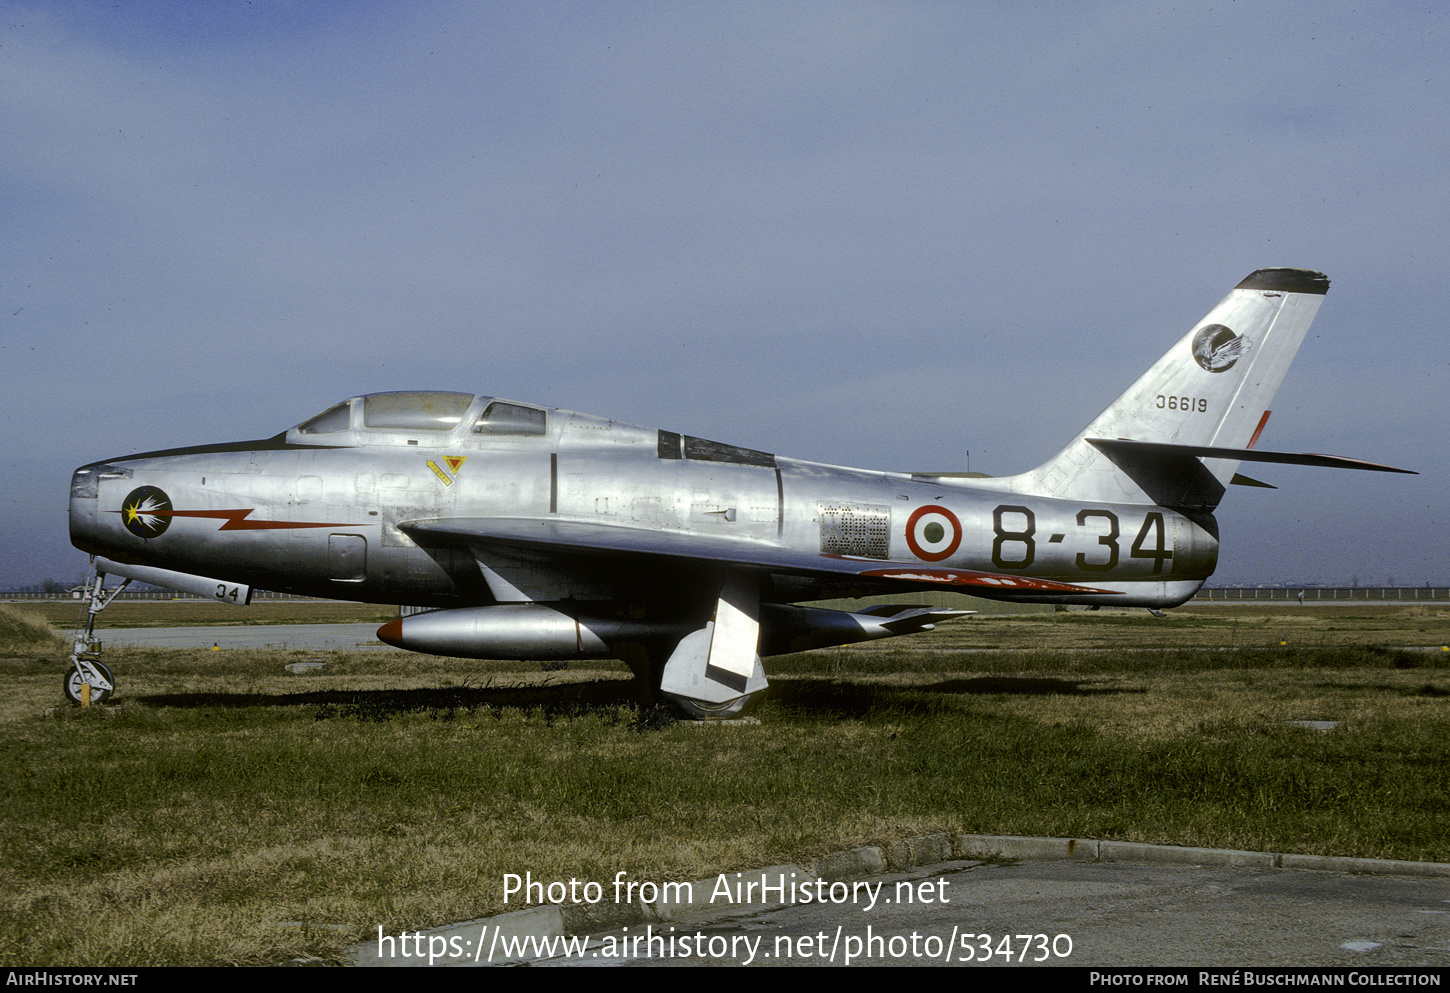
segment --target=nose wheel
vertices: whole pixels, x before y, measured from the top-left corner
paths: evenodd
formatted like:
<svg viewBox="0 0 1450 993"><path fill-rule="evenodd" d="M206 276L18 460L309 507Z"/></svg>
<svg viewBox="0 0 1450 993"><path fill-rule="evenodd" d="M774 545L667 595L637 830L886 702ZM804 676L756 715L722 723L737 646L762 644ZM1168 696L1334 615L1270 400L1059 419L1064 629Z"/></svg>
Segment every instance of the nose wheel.
<svg viewBox="0 0 1450 993"><path fill-rule="evenodd" d="M94 660L77 659L74 667L66 674L63 684L64 693L71 702L77 705L85 703L85 688L89 684L89 705L101 705L114 694L114 683L112 674L106 665Z"/></svg>

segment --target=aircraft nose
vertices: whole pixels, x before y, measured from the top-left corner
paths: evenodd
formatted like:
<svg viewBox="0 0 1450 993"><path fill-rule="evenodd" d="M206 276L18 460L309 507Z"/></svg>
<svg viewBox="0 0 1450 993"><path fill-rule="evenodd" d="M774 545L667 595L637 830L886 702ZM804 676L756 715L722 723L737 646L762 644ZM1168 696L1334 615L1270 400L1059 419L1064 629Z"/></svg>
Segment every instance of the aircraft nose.
<svg viewBox="0 0 1450 993"><path fill-rule="evenodd" d="M70 487L69 514L69 525L72 544L83 550L90 550L87 546L93 543L97 513L100 466L85 466L77 469L73 474Z"/></svg>
<svg viewBox="0 0 1450 993"><path fill-rule="evenodd" d="M71 541L75 547L93 554L102 552L103 539L99 511L99 493L103 479L114 477L130 477L131 470L118 466L100 463L79 467L73 474L70 487L69 520Z"/></svg>

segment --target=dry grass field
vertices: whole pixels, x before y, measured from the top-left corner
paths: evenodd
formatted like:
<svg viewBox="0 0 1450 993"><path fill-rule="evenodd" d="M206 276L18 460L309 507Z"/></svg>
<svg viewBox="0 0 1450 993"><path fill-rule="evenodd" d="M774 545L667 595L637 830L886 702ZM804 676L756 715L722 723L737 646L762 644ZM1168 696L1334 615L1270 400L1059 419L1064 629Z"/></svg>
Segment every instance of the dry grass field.
<svg viewBox="0 0 1450 993"><path fill-rule="evenodd" d="M172 600L116 600L99 615L98 628L168 627L189 625L339 623L385 622L397 617L397 608L391 606L310 600L259 600L245 608L197 599ZM70 631L82 618L83 608L80 601L38 601L9 605L16 611L44 619L59 631Z"/></svg>
<svg viewBox="0 0 1450 993"><path fill-rule="evenodd" d="M1157 620L1141 610L970 617L925 635L770 660L772 690L753 725L689 727L642 700L623 666L599 662L546 673L537 665L370 652L134 651L108 660L123 683L114 705L83 711L59 703L65 643L13 639L0 646L0 763L0 965L267 964L307 955L333 961L348 943L503 911L502 874L529 871L543 879L692 879L935 830L1068 836L1450 862L1450 650L1450 612L1432 605L1190 606ZM135 624L182 606L241 612L203 604L137 604ZM294 676L283 665L321 660L322 668ZM1307 729L1297 721L1334 721L1333 731Z"/></svg>

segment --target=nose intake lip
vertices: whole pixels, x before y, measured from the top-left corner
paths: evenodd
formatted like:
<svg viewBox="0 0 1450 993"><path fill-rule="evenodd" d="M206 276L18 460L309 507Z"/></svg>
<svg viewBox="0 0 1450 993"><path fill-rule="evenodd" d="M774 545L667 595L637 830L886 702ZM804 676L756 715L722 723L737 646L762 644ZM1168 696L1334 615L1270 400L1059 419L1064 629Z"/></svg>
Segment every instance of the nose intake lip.
<svg viewBox="0 0 1450 993"><path fill-rule="evenodd" d="M76 547L93 555L102 552L98 519L99 489L103 481L113 479L130 479L133 475L132 469L104 462L97 462L78 468L73 474L70 486L69 517L71 543Z"/></svg>

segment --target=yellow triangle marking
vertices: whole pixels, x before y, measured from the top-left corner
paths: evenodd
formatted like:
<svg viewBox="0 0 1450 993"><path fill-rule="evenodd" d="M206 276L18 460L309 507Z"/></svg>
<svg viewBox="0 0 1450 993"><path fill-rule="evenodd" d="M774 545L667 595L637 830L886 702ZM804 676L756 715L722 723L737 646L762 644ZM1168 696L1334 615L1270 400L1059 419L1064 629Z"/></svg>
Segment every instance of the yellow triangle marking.
<svg viewBox="0 0 1450 993"><path fill-rule="evenodd" d="M456 477L463 464L467 459L467 457L455 457L444 457L444 461L448 464L449 468Z"/></svg>

